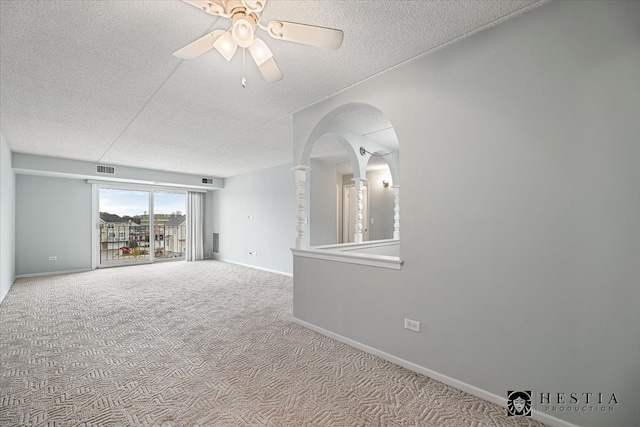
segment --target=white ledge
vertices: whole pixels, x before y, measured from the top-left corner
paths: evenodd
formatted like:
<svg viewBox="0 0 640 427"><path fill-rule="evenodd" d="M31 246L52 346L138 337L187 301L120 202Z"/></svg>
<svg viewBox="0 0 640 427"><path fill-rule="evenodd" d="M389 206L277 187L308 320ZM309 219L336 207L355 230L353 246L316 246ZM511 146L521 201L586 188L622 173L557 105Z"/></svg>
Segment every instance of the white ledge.
<svg viewBox="0 0 640 427"><path fill-rule="evenodd" d="M387 246L399 245L400 240L396 239L384 239L382 240L365 241L360 243L345 243L328 245L314 246L307 249L308 250L314 250L319 249L323 250L332 249L330 250L349 251L356 250L360 248L369 248Z"/></svg>
<svg viewBox="0 0 640 427"><path fill-rule="evenodd" d="M337 262L400 270L403 264L399 257L393 256L361 253L357 252L360 249L366 249L386 246L399 245L399 241L389 239L369 242L333 245L320 246L302 249L291 249L294 256L326 260Z"/></svg>

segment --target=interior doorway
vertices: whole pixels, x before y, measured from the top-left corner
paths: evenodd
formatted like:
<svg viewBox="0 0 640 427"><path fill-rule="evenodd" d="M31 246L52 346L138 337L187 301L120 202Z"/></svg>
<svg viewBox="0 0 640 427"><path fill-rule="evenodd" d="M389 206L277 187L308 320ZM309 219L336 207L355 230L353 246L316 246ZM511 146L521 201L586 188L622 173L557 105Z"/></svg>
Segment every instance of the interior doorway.
<svg viewBox="0 0 640 427"><path fill-rule="evenodd" d="M343 185L343 203L342 226L343 234L342 238L343 243L352 243L355 241L356 225L356 212L357 192L354 184ZM369 236L368 191L367 186L365 185L362 191L363 192L362 227L363 241L369 241Z"/></svg>

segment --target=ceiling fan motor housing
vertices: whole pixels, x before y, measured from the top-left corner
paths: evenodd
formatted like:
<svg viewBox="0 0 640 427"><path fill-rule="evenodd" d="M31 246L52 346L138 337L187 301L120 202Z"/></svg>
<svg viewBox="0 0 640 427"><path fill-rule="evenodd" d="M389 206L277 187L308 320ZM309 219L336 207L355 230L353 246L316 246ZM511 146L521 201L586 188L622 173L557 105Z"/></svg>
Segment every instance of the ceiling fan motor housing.
<svg viewBox="0 0 640 427"><path fill-rule="evenodd" d="M231 16L238 10L241 10L250 13L258 13L262 11L264 6L263 1L237 0L225 0L224 3L225 12Z"/></svg>

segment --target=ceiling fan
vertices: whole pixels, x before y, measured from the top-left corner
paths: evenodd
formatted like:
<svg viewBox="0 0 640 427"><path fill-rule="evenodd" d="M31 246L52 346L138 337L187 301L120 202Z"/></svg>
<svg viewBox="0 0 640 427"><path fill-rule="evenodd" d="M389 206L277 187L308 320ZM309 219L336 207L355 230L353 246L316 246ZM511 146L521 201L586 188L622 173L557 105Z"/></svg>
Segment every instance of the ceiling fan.
<svg viewBox="0 0 640 427"><path fill-rule="evenodd" d="M231 20L231 27L227 30L217 29L173 53L173 55L181 59L192 59L214 48L228 61L233 57L238 47L247 48L266 81L271 82L281 80L283 76L274 59L271 51L265 42L254 34L257 27L262 29L273 38L283 40L332 49L337 49L341 46L343 39L343 34L341 30L298 23L276 20L270 22L264 25L259 20L259 15L265 6L266 0L183 0L184 2L199 8L213 16L224 17ZM246 87L246 81L243 76L242 84Z"/></svg>

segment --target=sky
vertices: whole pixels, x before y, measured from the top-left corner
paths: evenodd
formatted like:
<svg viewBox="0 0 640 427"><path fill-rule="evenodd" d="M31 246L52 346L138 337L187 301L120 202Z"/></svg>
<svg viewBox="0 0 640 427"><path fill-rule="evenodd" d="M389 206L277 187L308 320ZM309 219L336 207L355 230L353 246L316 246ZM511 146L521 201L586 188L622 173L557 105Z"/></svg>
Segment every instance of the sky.
<svg viewBox="0 0 640 427"><path fill-rule="evenodd" d="M100 202L99 211L114 214L121 216L127 215L129 216L142 215L149 212L149 192L145 191L137 191L110 189L100 189ZM186 211L186 197L185 193L169 193L155 191L154 214L172 213L178 211L185 215Z"/></svg>

